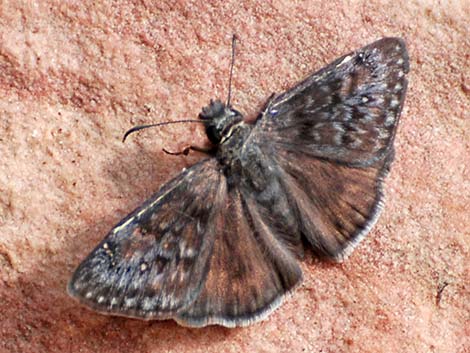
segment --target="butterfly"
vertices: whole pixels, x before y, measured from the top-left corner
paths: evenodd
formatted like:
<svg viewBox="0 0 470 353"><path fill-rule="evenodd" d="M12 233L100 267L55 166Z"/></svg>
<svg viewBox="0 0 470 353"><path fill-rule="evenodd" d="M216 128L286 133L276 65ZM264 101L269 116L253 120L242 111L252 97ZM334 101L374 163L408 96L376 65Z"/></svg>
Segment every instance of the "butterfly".
<svg viewBox="0 0 470 353"><path fill-rule="evenodd" d="M68 285L69 294L98 312L148 320L172 319L183 326L200 327L208 325L244 326L265 318L302 282L299 262L308 246L321 258L341 262L347 257L375 223L383 206L383 183L394 156L394 141L407 87L406 75L410 68L405 42L399 38L383 38L356 51L343 56L283 93L271 96L254 123L245 122L242 114L231 106L230 101L211 100L199 115L213 148L209 157L184 170L112 229L103 240L76 269Z"/></svg>

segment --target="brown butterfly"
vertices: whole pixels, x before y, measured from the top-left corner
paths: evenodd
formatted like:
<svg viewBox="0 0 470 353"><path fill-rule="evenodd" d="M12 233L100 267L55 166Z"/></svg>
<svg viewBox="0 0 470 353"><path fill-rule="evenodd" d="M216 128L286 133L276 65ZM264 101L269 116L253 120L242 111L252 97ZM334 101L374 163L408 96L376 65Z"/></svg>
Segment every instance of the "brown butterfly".
<svg viewBox="0 0 470 353"><path fill-rule="evenodd" d="M302 276L298 261L303 255L304 245L309 244L318 256L336 261L345 259L376 222L382 206L382 185L394 155L393 144L407 86L406 75L409 70L409 61L404 41L398 38L383 38L361 49L341 57L284 93L272 96L254 124L244 122L242 114L230 106L230 94L226 104L216 99L203 109L199 116L214 147L208 158L183 171L118 224L77 268L68 286L69 293L81 302L99 312L144 319L173 319L182 325L199 327L214 324L230 327L247 325L264 318L279 306L284 296L301 282Z"/></svg>

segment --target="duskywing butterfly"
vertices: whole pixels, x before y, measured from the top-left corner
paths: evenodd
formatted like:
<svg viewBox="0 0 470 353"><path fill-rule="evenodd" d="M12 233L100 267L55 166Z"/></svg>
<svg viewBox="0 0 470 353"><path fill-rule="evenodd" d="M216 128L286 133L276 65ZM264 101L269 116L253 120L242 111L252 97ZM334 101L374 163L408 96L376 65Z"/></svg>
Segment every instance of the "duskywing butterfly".
<svg viewBox="0 0 470 353"><path fill-rule="evenodd" d="M382 185L394 155L393 143L406 92L409 61L404 41L398 38L383 38L361 49L341 57L284 93L272 96L254 123L245 123L240 112L218 100L212 101L199 115L214 149L211 156L183 171L118 224L77 268L68 286L69 294L98 312L144 319L173 319L182 325L198 327L215 324L230 327L247 325L264 318L279 306L284 296L301 282L302 276L298 261L303 255L304 245L309 244L317 256L336 261L344 260L375 223L382 207Z"/></svg>

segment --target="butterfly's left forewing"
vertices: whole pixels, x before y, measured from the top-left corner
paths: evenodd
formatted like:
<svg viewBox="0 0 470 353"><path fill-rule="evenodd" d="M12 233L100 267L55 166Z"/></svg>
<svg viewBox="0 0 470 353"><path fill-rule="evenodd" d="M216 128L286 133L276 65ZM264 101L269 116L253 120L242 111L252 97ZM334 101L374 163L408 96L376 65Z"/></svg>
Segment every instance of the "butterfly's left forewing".
<svg viewBox="0 0 470 353"><path fill-rule="evenodd" d="M207 277L209 261L218 229L215 220L225 202L227 194L223 175L219 172L217 162L213 159L207 159L188 169L167 184L157 193L114 228L99 245L80 265L75 272L69 284L69 293L97 311L119 315L149 319L161 319L173 317L178 310L192 302L198 295Z"/></svg>

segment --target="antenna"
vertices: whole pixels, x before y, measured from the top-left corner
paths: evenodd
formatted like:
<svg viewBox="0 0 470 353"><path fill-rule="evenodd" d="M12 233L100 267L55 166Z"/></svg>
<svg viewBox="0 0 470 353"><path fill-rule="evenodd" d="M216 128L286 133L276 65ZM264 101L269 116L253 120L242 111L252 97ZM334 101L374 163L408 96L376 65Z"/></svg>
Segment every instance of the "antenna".
<svg viewBox="0 0 470 353"><path fill-rule="evenodd" d="M171 121L153 124L145 125L141 125L135 126L127 131L124 135L122 142L125 142L126 138L131 134L140 130L146 129L147 128L161 126L173 124L184 123L205 123L201 120L197 120L187 119L188 120L183 120Z"/></svg>
<svg viewBox="0 0 470 353"><path fill-rule="evenodd" d="M235 50L236 42L237 38L235 34L233 34L232 39L232 53L230 69L229 80L228 92L227 103L226 102L227 107L230 107L231 95L232 80L233 74L233 70L235 59Z"/></svg>

